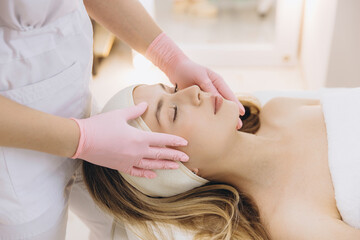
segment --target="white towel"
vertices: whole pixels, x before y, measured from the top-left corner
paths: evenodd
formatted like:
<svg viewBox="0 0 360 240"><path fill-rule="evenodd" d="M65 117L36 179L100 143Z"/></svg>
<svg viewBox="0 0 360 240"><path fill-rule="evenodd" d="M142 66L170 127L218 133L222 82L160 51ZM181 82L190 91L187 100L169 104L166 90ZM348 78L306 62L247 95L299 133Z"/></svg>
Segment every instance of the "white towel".
<svg viewBox="0 0 360 240"><path fill-rule="evenodd" d="M342 217L343 221L353 227L360 229L360 87L356 88L324 88L320 89L320 99L323 109L327 132L328 146L328 156L329 166L334 188L337 207Z"/></svg>

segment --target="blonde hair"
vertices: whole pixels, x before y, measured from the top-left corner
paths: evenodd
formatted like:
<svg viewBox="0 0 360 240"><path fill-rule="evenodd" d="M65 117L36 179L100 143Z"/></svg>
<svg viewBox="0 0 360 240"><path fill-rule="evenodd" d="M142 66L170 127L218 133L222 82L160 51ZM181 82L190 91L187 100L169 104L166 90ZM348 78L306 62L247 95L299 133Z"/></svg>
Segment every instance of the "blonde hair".
<svg viewBox="0 0 360 240"><path fill-rule="evenodd" d="M116 170L106 168L83 161L83 177L91 196L98 205L117 219L129 224L140 233L145 240L169 239L160 228L169 224L194 233L194 239L243 239L266 240L270 239L269 234L261 223L258 208L251 197L229 185L217 182L210 182L202 186L172 197L160 198L150 197L140 192L122 178ZM239 100L244 106L247 113L242 117L243 125L240 131L251 133L255 133L260 127L259 115L261 106L260 102L252 95L239 95ZM154 230L161 236L156 237Z"/></svg>

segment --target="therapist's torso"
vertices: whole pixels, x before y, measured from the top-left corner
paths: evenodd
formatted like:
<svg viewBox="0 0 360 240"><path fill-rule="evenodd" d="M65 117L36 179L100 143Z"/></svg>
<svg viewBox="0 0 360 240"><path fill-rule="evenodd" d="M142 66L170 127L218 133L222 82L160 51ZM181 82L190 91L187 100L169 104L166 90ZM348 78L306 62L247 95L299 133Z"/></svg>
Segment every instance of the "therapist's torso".
<svg viewBox="0 0 360 240"><path fill-rule="evenodd" d="M90 116L91 96L88 85L91 79L92 59L92 28L90 19L81 0L44 1L36 0L0 0L0 94L23 105L48 113L66 118L72 117L81 118ZM70 179L79 163L77 160L25 149L6 147L0 147L0 227L22 224L33 220L51 208L58 206L61 212L64 202L64 187ZM2 111L1 116L7 116Z"/></svg>

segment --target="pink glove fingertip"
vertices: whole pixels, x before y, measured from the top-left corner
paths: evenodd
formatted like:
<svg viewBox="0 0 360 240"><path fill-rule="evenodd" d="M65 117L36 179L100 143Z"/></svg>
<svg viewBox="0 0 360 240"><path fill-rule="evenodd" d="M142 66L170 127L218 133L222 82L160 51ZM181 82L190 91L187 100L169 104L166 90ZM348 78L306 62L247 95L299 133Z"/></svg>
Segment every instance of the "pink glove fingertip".
<svg viewBox="0 0 360 240"><path fill-rule="evenodd" d="M141 102L135 106L129 107L130 108L126 109L127 113L127 120L138 118L140 116L145 112L148 106L149 105L145 102Z"/></svg>
<svg viewBox="0 0 360 240"><path fill-rule="evenodd" d="M151 179L155 178L157 176L156 173L152 172L145 172L144 175L146 178Z"/></svg>
<svg viewBox="0 0 360 240"><path fill-rule="evenodd" d="M180 139L176 141L175 142L173 146L184 146L188 145L188 144L187 140L180 138L182 139Z"/></svg>
<svg viewBox="0 0 360 240"><path fill-rule="evenodd" d="M240 109L240 113L242 117L245 113L245 109L243 105L239 102L240 106L239 104Z"/></svg>
<svg viewBox="0 0 360 240"><path fill-rule="evenodd" d="M241 128L243 125L242 121L239 119L237 125L237 130L241 129Z"/></svg>

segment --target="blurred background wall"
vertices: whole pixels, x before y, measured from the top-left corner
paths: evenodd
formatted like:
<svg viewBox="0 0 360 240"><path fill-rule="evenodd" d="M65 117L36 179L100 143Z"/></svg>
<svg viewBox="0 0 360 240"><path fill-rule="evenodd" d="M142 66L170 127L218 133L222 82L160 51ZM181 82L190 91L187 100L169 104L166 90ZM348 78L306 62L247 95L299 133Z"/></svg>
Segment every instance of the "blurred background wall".
<svg viewBox="0 0 360 240"><path fill-rule="evenodd" d="M333 37L329 59L327 75L325 86L330 87L336 87L340 86L347 87L360 87L360 13L360 0L338 0L336 11L334 29L332 39Z"/></svg>
<svg viewBox="0 0 360 240"><path fill-rule="evenodd" d="M309 89L316 89L320 87L360 87L360 29L359 25L360 21L360 1L356 0L306 0L305 2L301 46L301 51L300 55L304 79Z"/></svg>

